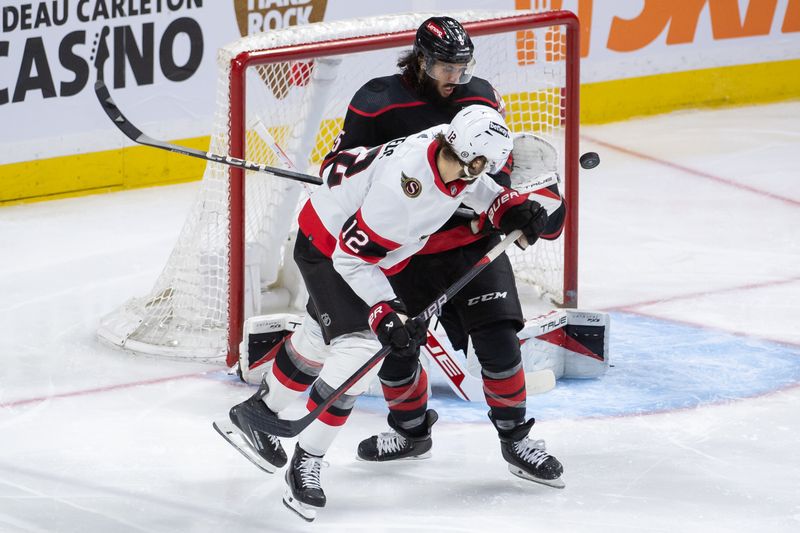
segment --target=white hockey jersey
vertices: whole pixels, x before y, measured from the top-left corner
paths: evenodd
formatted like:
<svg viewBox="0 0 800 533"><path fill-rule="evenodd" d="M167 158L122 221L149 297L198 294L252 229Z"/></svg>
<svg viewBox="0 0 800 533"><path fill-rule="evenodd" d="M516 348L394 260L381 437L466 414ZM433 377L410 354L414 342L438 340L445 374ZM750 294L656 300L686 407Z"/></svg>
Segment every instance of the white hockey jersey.
<svg viewBox="0 0 800 533"><path fill-rule="evenodd" d="M322 164L323 186L315 190L299 215L299 228L320 251L332 259L336 270L366 304L370 306L396 297L386 277L385 271L399 270L413 254L424 246L429 236L451 217L462 202L479 213L486 211L498 195L507 190L485 175L473 181L458 180L445 184L439 174L435 160L438 143L434 138L437 132L445 132L447 125L443 124L371 149L357 148L342 151Z"/></svg>

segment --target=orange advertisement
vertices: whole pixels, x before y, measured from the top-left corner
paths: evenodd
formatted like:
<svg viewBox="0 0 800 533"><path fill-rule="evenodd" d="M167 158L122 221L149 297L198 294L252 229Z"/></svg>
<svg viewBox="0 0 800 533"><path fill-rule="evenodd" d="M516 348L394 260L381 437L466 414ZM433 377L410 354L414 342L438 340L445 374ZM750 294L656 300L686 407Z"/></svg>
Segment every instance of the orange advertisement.
<svg viewBox="0 0 800 533"><path fill-rule="evenodd" d="M800 0L751 0L745 3L735 0L683 0L679 1L647 0L640 2L606 2L591 0L515 0L515 8L536 10L547 9L567 9L576 13L581 21L581 57L590 61L595 58L606 58L616 54L626 54L626 60L636 56L644 57L651 53L662 55L666 52L682 53L724 49L729 44L731 50L754 38L760 38L768 49L762 59L788 59L800 57ZM758 62L760 51L753 50L752 56L729 57L728 64L741 64ZM518 43L520 61L531 60L533 52L523 39ZM715 64L705 65L700 57L685 64L694 69L719 65L720 57L717 51ZM786 51L783 58L776 54L775 46ZM679 70L669 68L667 62L663 70Z"/></svg>

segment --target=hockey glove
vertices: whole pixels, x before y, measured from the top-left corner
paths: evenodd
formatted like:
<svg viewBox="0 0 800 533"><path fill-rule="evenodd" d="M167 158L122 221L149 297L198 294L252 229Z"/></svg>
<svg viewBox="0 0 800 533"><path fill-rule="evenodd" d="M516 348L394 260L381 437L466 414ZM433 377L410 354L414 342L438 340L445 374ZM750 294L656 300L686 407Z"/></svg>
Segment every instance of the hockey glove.
<svg viewBox="0 0 800 533"><path fill-rule="evenodd" d="M391 346L393 354L400 357L414 358L418 356L420 346L426 342L427 334L427 327L423 321L409 320L405 306L401 300L395 299L388 302L380 302L371 308L368 320L370 327L374 332L383 346Z"/></svg>
<svg viewBox="0 0 800 533"><path fill-rule="evenodd" d="M522 231L524 238L522 243L518 242L523 249L528 245L534 244L544 229L547 223L547 212L538 202L530 200L525 196L511 189L507 189L494 200L488 211L488 216L494 225L506 234L518 229Z"/></svg>

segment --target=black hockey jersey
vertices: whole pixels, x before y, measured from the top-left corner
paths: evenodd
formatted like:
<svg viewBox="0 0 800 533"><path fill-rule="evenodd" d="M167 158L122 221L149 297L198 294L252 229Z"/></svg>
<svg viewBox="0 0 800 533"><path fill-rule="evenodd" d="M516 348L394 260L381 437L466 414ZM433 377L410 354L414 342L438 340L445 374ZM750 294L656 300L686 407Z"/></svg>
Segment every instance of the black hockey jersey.
<svg viewBox="0 0 800 533"><path fill-rule="evenodd" d="M333 152L358 146L375 146L396 138L404 137L439 124L450 123L456 114L464 107L475 104L481 104L489 106L503 114L504 110L502 100L488 81L475 77L467 84L456 86L449 106L438 106L421 99L400 74L371 79L355 93L348 107L341 134L332 148Z"/></svg>

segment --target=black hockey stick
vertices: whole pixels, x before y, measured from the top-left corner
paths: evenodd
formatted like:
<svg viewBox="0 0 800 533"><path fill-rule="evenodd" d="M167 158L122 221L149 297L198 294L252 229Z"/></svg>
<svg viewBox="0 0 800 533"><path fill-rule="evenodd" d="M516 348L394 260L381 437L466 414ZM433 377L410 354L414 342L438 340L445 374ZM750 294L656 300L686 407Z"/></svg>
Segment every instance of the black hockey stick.
<svg viewBox="0 0 800 533"><path fill-rule="evenodd" d="M125 117L112 98L104 81L98 80L95 84L95 93L101 105L110 119L122 133L135 142L140 144L210 161L253 171L266 172L276 176L314 185L322 185L322 179L313 175L282 169L229 156L216 154L157 140L145 134ZM460 207L455 214L463 218L471 219L477 216L472 209Z"/></svg>
<svg viewBox="0 0 800 533"><path fill-rule="evenodd" d="M125 135L136 143L214 162L220 163L253 171L267 172L276 176L310 184L319 185L323 183L319 177L265 165L225 155L221 155L198 150L153 139L142 132L125 117L111 97L104 81L98 80L94 87L96 95L102 107L111 120Z"/></svg>
<svg viewBox="0 0 800 533"><path fill-rule="evenodd" d="M364 363L360 368L309 413L296 420L281 419L276 416L259 414L256 421L259 425L256 429L275 436L288 438L296 436L314 421L353 385L391 352L391 346L385 346ZM451 299L467 284L523 234L520 230L514 230L488 252L464 274L422 312L414 318L426 321L441 310L442 306Z"/></svg>

